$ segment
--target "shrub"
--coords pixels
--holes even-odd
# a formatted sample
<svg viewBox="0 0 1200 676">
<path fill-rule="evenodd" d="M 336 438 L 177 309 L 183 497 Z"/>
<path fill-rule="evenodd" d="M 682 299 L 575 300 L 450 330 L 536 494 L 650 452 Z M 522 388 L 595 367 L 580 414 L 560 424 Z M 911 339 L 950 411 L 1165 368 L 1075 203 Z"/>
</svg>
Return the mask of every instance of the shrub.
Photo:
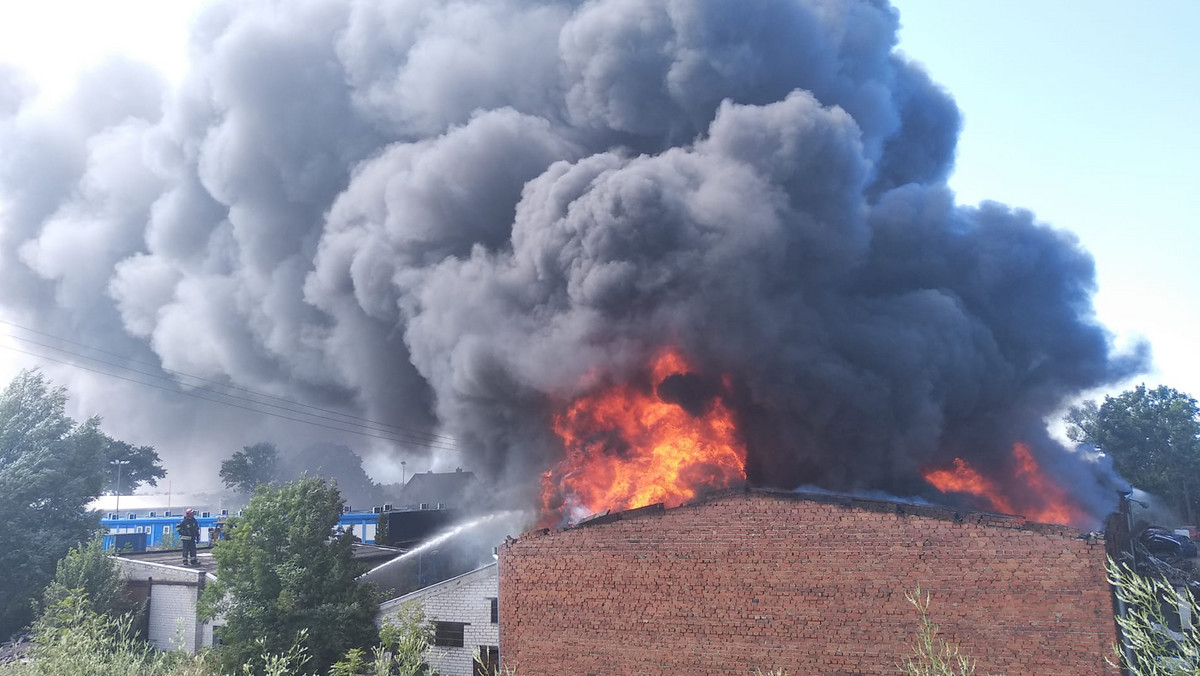
<svg viewBox="0 0 1200 676">
<path fill-rule="evenodd" d="M 420 606 L 415 603 L 408 603 L 401 607 L 395 618 L 387 618 L 380 630 L 380 643 L 371 650 L 371 660 L 367 662 L 366 653 L 360 649 L 351 649 L 342 660 L 333 665 L 330 676 L 422 676 L 430 671 L 425 661 L 428 648 L 433 644 L 433 625 L 426 618 Z"/>
<path fill-rule="evenodd" d="M 111 617 L 97 612 L 84 593 L 66 595 L 47 608 L 34 627 L 32 659 L 29 663 L 0 666 L 0 676 L 127 676 L 132 673 L 141 676 L 202 676 L 207 673 L 199 659 L 188 655 L 158 652 L 135 636 L 132 616 Z"/>
</svg>

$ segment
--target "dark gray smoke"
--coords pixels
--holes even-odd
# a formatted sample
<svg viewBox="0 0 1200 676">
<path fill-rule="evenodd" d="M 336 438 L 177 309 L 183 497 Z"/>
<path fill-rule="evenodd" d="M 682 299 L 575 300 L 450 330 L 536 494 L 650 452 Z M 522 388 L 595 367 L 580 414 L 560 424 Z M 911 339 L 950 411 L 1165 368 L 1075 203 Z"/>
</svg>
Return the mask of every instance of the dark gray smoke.
<svg viewBox="0 0 1200 676">
<path fill-rule="evenodd" d="M 192 71 L 180 88 L 171 90 L 146 66 L 114 60 L 84 78 L 75 96 L 48 114 L 0 70 L 0 300 L 7 318 L 182 371 L 361 414 L 408 428 L 453 435 L 471 455 L 448 460 L 526 486 L 562 452 L 550 431 L 549 416 L 599 374 L 613 381 L 632 376 L 666 343 L 678 345 L 709 378 L 729 374 L 749 453 L 749 478 L 762 483 L 929 494 L 916 469 L 957 456 L 1001 464 L 1015 440 L 1032 443 L 1039 458 L 1089 492 L 1100 486 L 1083 464 L 1049 441 L 1042 418 L 1076 393 L 1115 381 L 1143 365 L 1145 352 L 1118 359 L 1092 311 L 1093 263 L 1074 237 L 1000 204 L 960 207 L 946 186 L 961 120 L 954 101 L 916 65 L 895 52 L 898 13 L 884 2 L 677 0 L 266 1 L 214 3 L 194 24 Z M 181 419 L 192 449 L 237 449 L 264 425 L 250 413 L 210 413 L 128 384 L 104 412 L 117 435 L 145 430 L 170 462 L 182 463 Z M 108 381 L 76 375 L 71 384 L 85 399 Z M 390 452 L 410 456 L 423 450 L 399 444 Z"/>
</svg>

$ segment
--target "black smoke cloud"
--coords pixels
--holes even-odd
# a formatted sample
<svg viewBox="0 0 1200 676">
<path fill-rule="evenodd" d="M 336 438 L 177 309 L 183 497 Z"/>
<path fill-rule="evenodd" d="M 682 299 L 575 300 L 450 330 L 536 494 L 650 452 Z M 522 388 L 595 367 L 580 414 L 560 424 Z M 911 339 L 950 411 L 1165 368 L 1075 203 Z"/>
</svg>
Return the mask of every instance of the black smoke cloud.
<svg viewBox="0 0 1200 676">
<path fill-rule="evenodd" d="M 946 185 L 961 119 L 952 98 L 895 49 L 898 13 L 884 2 L 692 0 L 269 1 L 213 3 L 193 25 L 191 71 L 180 87 L 167 87 L 148 66 L 114 60 L 86 76 L 74 96 L 51 110 L 36 106 L 18 78 L 0 71 L 0 299 L 6 317 L 192 373 L 455 438 L 470 454 L 448 460 L 526 486 L 561 452 L 549 431 L 549 416 L 595 376 L 630 377 L 665 343 L 677 344 L 710 376 L 729 373 L 751 455 L 748 470 L 756 482 L 927 495 L 916 468 L 958 455 L 995 463 L 1020 438 L 1060 473 L 1090 473 L 1051 442 L 1041 419 L 1070 396 L 1133 373 L 1146 355 L 1113 356 L 1110 337 L 1092 315 L 1093 261 L 1074 238 L 1004 205 L 958 206 Z M 249 434 L 313 435 L 244 413 L 211 411 L 126 386 L 104 412 L 117 433 L 146 439 L 183 467 L 182 428 L 199 456 L 259 440 Z M 76 374 L 69 384 L 88 402 L 112 384 Z M 407 457 L 423 449 L 381 446 L 376 449 Z"/>
</svg>

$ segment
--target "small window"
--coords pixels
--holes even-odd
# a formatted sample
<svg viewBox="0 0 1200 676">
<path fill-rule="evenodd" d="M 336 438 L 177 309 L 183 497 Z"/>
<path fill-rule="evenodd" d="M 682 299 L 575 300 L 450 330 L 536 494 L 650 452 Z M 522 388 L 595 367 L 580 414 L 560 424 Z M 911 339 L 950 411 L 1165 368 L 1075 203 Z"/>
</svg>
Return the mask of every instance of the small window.
<svg viewBox="0 0 1200 676">
<path fill-rule="evenodd" d="M 498 598 L 490 598 L 490 621 L 494 624 L 498 623 Z"/>
<path fill-rule="evenodd" d="M 169 525 L 164 525 L 162 528 L 162 533 L 165 537 L 166 536 L 170 534 L 171 528 Z"/>
<path fill-rule="evenodd" d="M 481 646 L 477 646 L 477 653 L 474 665 L 473 676 L 495 676 L 499 673 L 500 659 L 498 646 Z"/>
<path fill-rule="evenodd" d="M 434 645 L 442 647 L 463 647 L 464 643 L 464 634 L 466 623 L 437 621 L 435 625 L 435 638 Z"/>
</svg>

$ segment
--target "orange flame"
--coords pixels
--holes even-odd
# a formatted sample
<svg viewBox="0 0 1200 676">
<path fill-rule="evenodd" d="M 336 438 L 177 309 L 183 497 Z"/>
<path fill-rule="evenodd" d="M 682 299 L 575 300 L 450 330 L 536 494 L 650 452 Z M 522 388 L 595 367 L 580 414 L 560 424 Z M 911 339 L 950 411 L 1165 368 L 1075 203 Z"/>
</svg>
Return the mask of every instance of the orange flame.
<svg viewBox="0 0 1200 676">
<path fill-rule="evenodd" d="M 552 520 L 562 503 L 576 518 L 607 509 L 624 510 L 661 502 L 673 507 L 695 497 L 698 489 L 726 487 L 745 479 L 745 447 L 739 440 L 733 416 L 718 396 L 710 402 L 703 416 L 694 416 L 676 403 L 663 400 L 655 391 L 668 377 L 692 372 L 684 357 L 673 348 L 660 353 L 650 366 L 653 387 L 650 391 L 633 383 L 620 384 L 580 397 L 554 418 L 553 429 L 565 445 L 566 458 L 543 476 L 543 513 Z"/>
<path fill-rule="evenodd" d="M 943 493 L 966 493 L 977 497 L 992 510 L 1008 514 L 1020 514 L 1034 521 L 1083 527 L 1091 521 L 1091 517 L 1067 492 L 1042 472 L 1028 445 L 1016 442 L 1013 447 L 1013 485 L 1017 490 L 1009 490 L 1001 483 L 982 475 L 961 458 L 954 458 L 953 469 L 927 469 L 922 472 L 923 478 Z"/>
</svg>

